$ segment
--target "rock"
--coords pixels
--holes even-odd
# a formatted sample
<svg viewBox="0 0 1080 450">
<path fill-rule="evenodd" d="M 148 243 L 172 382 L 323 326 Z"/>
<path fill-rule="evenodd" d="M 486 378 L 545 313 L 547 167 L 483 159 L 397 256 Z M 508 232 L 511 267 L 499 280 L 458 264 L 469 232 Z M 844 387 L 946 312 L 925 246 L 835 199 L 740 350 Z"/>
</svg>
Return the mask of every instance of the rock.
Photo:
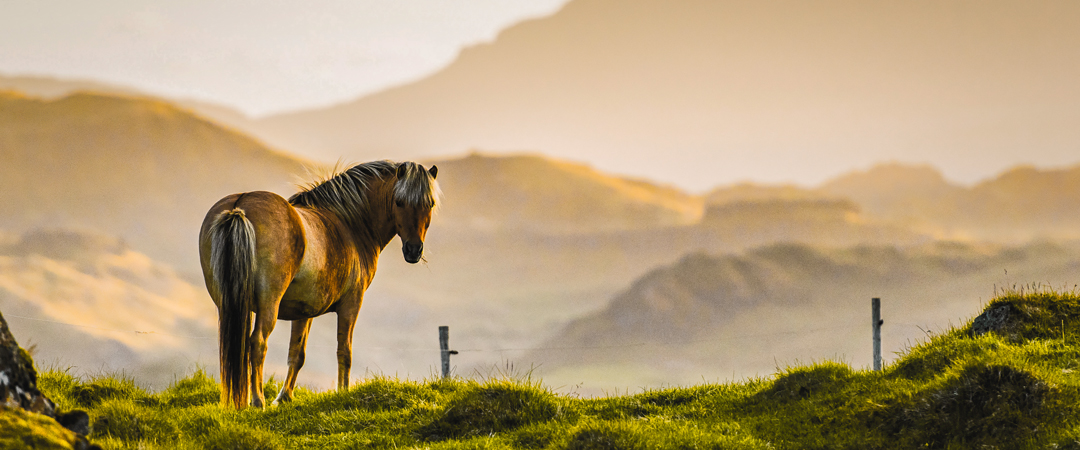
<svg viewBox="0 0 1080 450">
<path fill-rule="evenodd" d="M 98 449 L 96 445 L 90 444 L 86 438 L 90 431 L 88 413 L 76 410 L 57 415 L 55 404 L 37 389 L 37 375 L 31 356 L 19 346 L 1 313 L 0 315 L 0 422 L 7 424 L 0 436 L 0 444 L 6 439 L 19 437 L 10 434 L 23 430 L 35 439 L 45 439 L 33 448 L 51 448 Z M 56 432 L 62 427 L 64 431 Z"/>
<path fill-rule="evenodd" d="M 90 431 L 90 423 L 89 416 L 86 412 L 79 410 L 75 410 L 57 416 L 55 420 L 65 428 L 83 436 L 89 435 Z"/>
<path fill-rule="evenodd" d="M 1016 307 L 1010 303 L 1001 303 L 1001 304 L 988 308 L 971 322 L 970 333 L 973 336 L 978 336 L 990 332 L 1003 333 L 1015 320 L 1019 313 Z"/>
<path fill-rule="evenodd" d="M 0 401 L 6 407 L 18 407 L 28 411 L 46 415 L 52 417 L 55 413 L 55 405 L 37 389 L 36 380 L 36 373 L 30 355 L 18 345 L 1 313 L 0 316 Z"/>
</svg>

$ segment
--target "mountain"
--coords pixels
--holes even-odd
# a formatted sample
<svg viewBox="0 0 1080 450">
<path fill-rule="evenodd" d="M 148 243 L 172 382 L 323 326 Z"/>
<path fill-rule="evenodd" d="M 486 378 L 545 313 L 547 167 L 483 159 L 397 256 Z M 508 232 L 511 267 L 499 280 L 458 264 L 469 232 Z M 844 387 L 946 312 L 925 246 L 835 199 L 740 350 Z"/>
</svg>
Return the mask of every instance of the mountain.
<svg viewBox="0 0 1080 450">
<path fill-rule="evenodd" d="M 1072 289 L 1080 262 L 1080 248 L 1075 243 L 1066 245 L 1036 243 L 1018 247 L 939 242 L 912 247 L 870 246 L 824 249 L 802 244 L 777 244 L 725 255 L 692 254 L 641 276 L 600 310 L 570 322 L 556 336 L 517 360 L 545 368 L 540 374 L 548 383 L 576 383 L 618 379 L 630 385 L 680 384 L 700 380 L 701 374 L 723 374 L 739 378 L 769 373 L 780 365 L 837 357 L 858 366 L 870 363 L 870 298 L 882 298 L 884 355 L 889 355 L 915 340 L 964 318 L 999 289 L 1020 291 L 1050 287 Z"/>
<path fill-rule="evenodd" d="M 977 184 L 956 205 L 958 226 L 982 231 L 975 236 L 984 237 L 996 237 L 1000 239 L 1023 240 L 1035 237 L 1057 237 L 1080 238 L 1080 165 L 1057 169 L 1038 169 L 1028 166 L 1020 166 L 1007 171 L 997 177 Z"/>
<path fill-rule="evenodd" d="M 584 233 L 662 227 L 697 223 L 702 213 L 702 199 L 675 188 L 601 173 L 585 165 L 556 160 L 537 155 L 515 155 L 501 156 L 472 153 L 468 157 L 432 162 L 440 167 L 440 184 L 445 196 L 445 204 L 439 215 L 439 223 L 485 229 L 520 229 L 559 233 Z"/>
<path fill-rule="evenodd" d="M 913 166 L 892 163 L 876 166 L 866 171 L 854 172 L 834 179 L 822 185 L 818 190 L 825 195 L 852 199 L 872 218 L 893 223 L 936 235 L 1019 243 L 1035 238 L 1070 239 L 1080 238 L 1080 166 L 1049 169 L 1039 169 L 1028 166 L 1018 166 L 968 188 L 950 183 L 935 169 L 927 165 Z"/>
<path fill-rule="evenodd" d="M 831 0 L 810 4 L 797 0 L 686 0 L 674 3 L 658 0 L 573 0 L 556 14 L 506 28 L 493 42 L 464 49 L 452 64 L 426 78 L 331 107 L 272 116 L 259 121 L 259 136 L 276 145 L 329 161 L 343 155 L 364 160 L 379 155 L 407 158 L 454 153 L 467 148 L 536 149 L 552 156 L 584 161 L 608 170 L 698 189 L 734 180 L 818 182 L 831 174 L 887 160 L 924 161 L 971 182 L 1016 163 L 1018 156 L 1040 165 L 1074 164 L 1080 109 L 1080 4 L 1066 0 L 1031 3 L 1011 0 L 937 2 L 933 0 L 869 2 L 858 0 Z"/>
<path fill-rule="evenodd" d="M 821 200 L 832 200 L 852 197 L 837 196 L 814 189 L 810 189 L 788 184 L 778 185 L 771 185 L 745 182 L 732 185 L 717 187 L 705 195 L 706 206 L 722 206 L 735 203 L 756 202 Z"/>
<path fill-rule="evenodd" d="M 310 163 L 272 150 L 246 136 L 224 128 L 160 100 L 81 93 L 54 100 L 43 100 L 12 93 L 0 93 L 0 153 L 5 163 L 0 168 L 0 227 L 19 232 L 36 228 L 62 227 L 93 230 L 124 238 L 132 247 L 189 272 L 197 268 L 197 233 L 206 210 L 220 198 L 231 193 L 254 190 L 269 190 L 288 195 L 296 190 L 292 185 Z"/>
<path fill-rule="evenodd" d="M 153 100 L 164 100 L 219 124 L 250 134 L 253 124 L 252 120 L 242 112 L 225 106 L 208 102 L 188 99 L 164 99 L 130 88 L 91 80 L 73 79 L 65 79 L 43 76 L 8 76 L 0 75 L 0 91 L 15 91 L 34 97 L 51 100 L 67 96 L 79 92 L 85 92 L 117 96 L 138 97 Z"/>
</svg>

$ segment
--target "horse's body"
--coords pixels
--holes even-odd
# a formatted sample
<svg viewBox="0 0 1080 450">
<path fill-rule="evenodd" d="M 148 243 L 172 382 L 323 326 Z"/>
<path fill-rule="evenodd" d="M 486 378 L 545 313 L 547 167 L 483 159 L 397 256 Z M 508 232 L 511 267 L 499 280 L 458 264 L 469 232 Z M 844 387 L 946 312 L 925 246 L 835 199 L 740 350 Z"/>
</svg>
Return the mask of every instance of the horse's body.
<svg viewBox="0 0 1080 450">
<path fill-rule="evenodd" d="M 401 237 L 405 259 L 411 263 L 419 262 L 437 191 L 434 181 L 438 169 L 433 166 L 429 172 L 417 164 L 380 161 L 358 165 L 286 199 L 268 191 L 232 194 L 218 201 L 207 213 L 200 232 L 200 256 L 207 288 L 219 311 L 219 335 L 222 389 L 222 401 L 242 408 L 250 403 L 261 408 L 265 403 L 262 387 L 266 342 L 278 319 L 292 321 L 288 373 L 277 401 L 290 401 L 298 372 L 304 362 L 307 335 L 313 318 L 332 311 L 338 316 L 338 389 L 348 388 L 351 363 L 352 334 L 363 296 L 375 273 L 378 256 L 395 235 Z"/>
</svg>

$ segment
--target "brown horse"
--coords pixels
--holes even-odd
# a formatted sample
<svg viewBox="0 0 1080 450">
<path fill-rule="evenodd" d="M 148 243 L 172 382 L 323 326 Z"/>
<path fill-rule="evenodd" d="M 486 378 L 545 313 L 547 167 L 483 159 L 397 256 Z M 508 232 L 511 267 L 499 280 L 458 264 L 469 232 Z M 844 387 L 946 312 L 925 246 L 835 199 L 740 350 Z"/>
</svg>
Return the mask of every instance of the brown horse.
<svg viewBox="0 0 1080 450">
<path fill-rule="evenodd" d="M 249 403 L 260 408 L 265 404 L 262 383 L 267 339 L 279 319 L 292 321 L 287 377 L 276 401 L 291 401 L 298 373 L 304 362 L 306 340 L 313 318 L 331 311 L 337 313 L 338 390 L 349 387 L 353 331 L 364 293 L 375 274 L 378 256 L 395 236 L 400 236 L 405 260 L 414 264 L 422 258 L 423 244 L 438 194 L 435 165 L 428 170 L 417 164 L 379 161 L 357 165 L 318 184 L 313 184 L 287 200 L 273 193 L 260 191 L 230 195 L 218 201 L 206 214 L 200 233 L 200 257 L 207 289 L 218 308 L 222 402 L 241 408 Z"/>
</svg>

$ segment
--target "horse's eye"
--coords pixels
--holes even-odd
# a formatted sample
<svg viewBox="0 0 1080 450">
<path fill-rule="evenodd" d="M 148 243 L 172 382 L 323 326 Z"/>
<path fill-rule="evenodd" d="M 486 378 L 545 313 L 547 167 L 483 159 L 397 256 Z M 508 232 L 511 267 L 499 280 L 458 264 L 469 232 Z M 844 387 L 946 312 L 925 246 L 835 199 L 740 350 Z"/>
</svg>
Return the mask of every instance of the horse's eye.
<svg viewBox="0 0 1080 450">
<path fill-rule="evenodd" d="M 402 208 L 404 207 L 404 202 L 401 200 L 396 200 L 395 203 L 397 207 Z"/>
</svg>

